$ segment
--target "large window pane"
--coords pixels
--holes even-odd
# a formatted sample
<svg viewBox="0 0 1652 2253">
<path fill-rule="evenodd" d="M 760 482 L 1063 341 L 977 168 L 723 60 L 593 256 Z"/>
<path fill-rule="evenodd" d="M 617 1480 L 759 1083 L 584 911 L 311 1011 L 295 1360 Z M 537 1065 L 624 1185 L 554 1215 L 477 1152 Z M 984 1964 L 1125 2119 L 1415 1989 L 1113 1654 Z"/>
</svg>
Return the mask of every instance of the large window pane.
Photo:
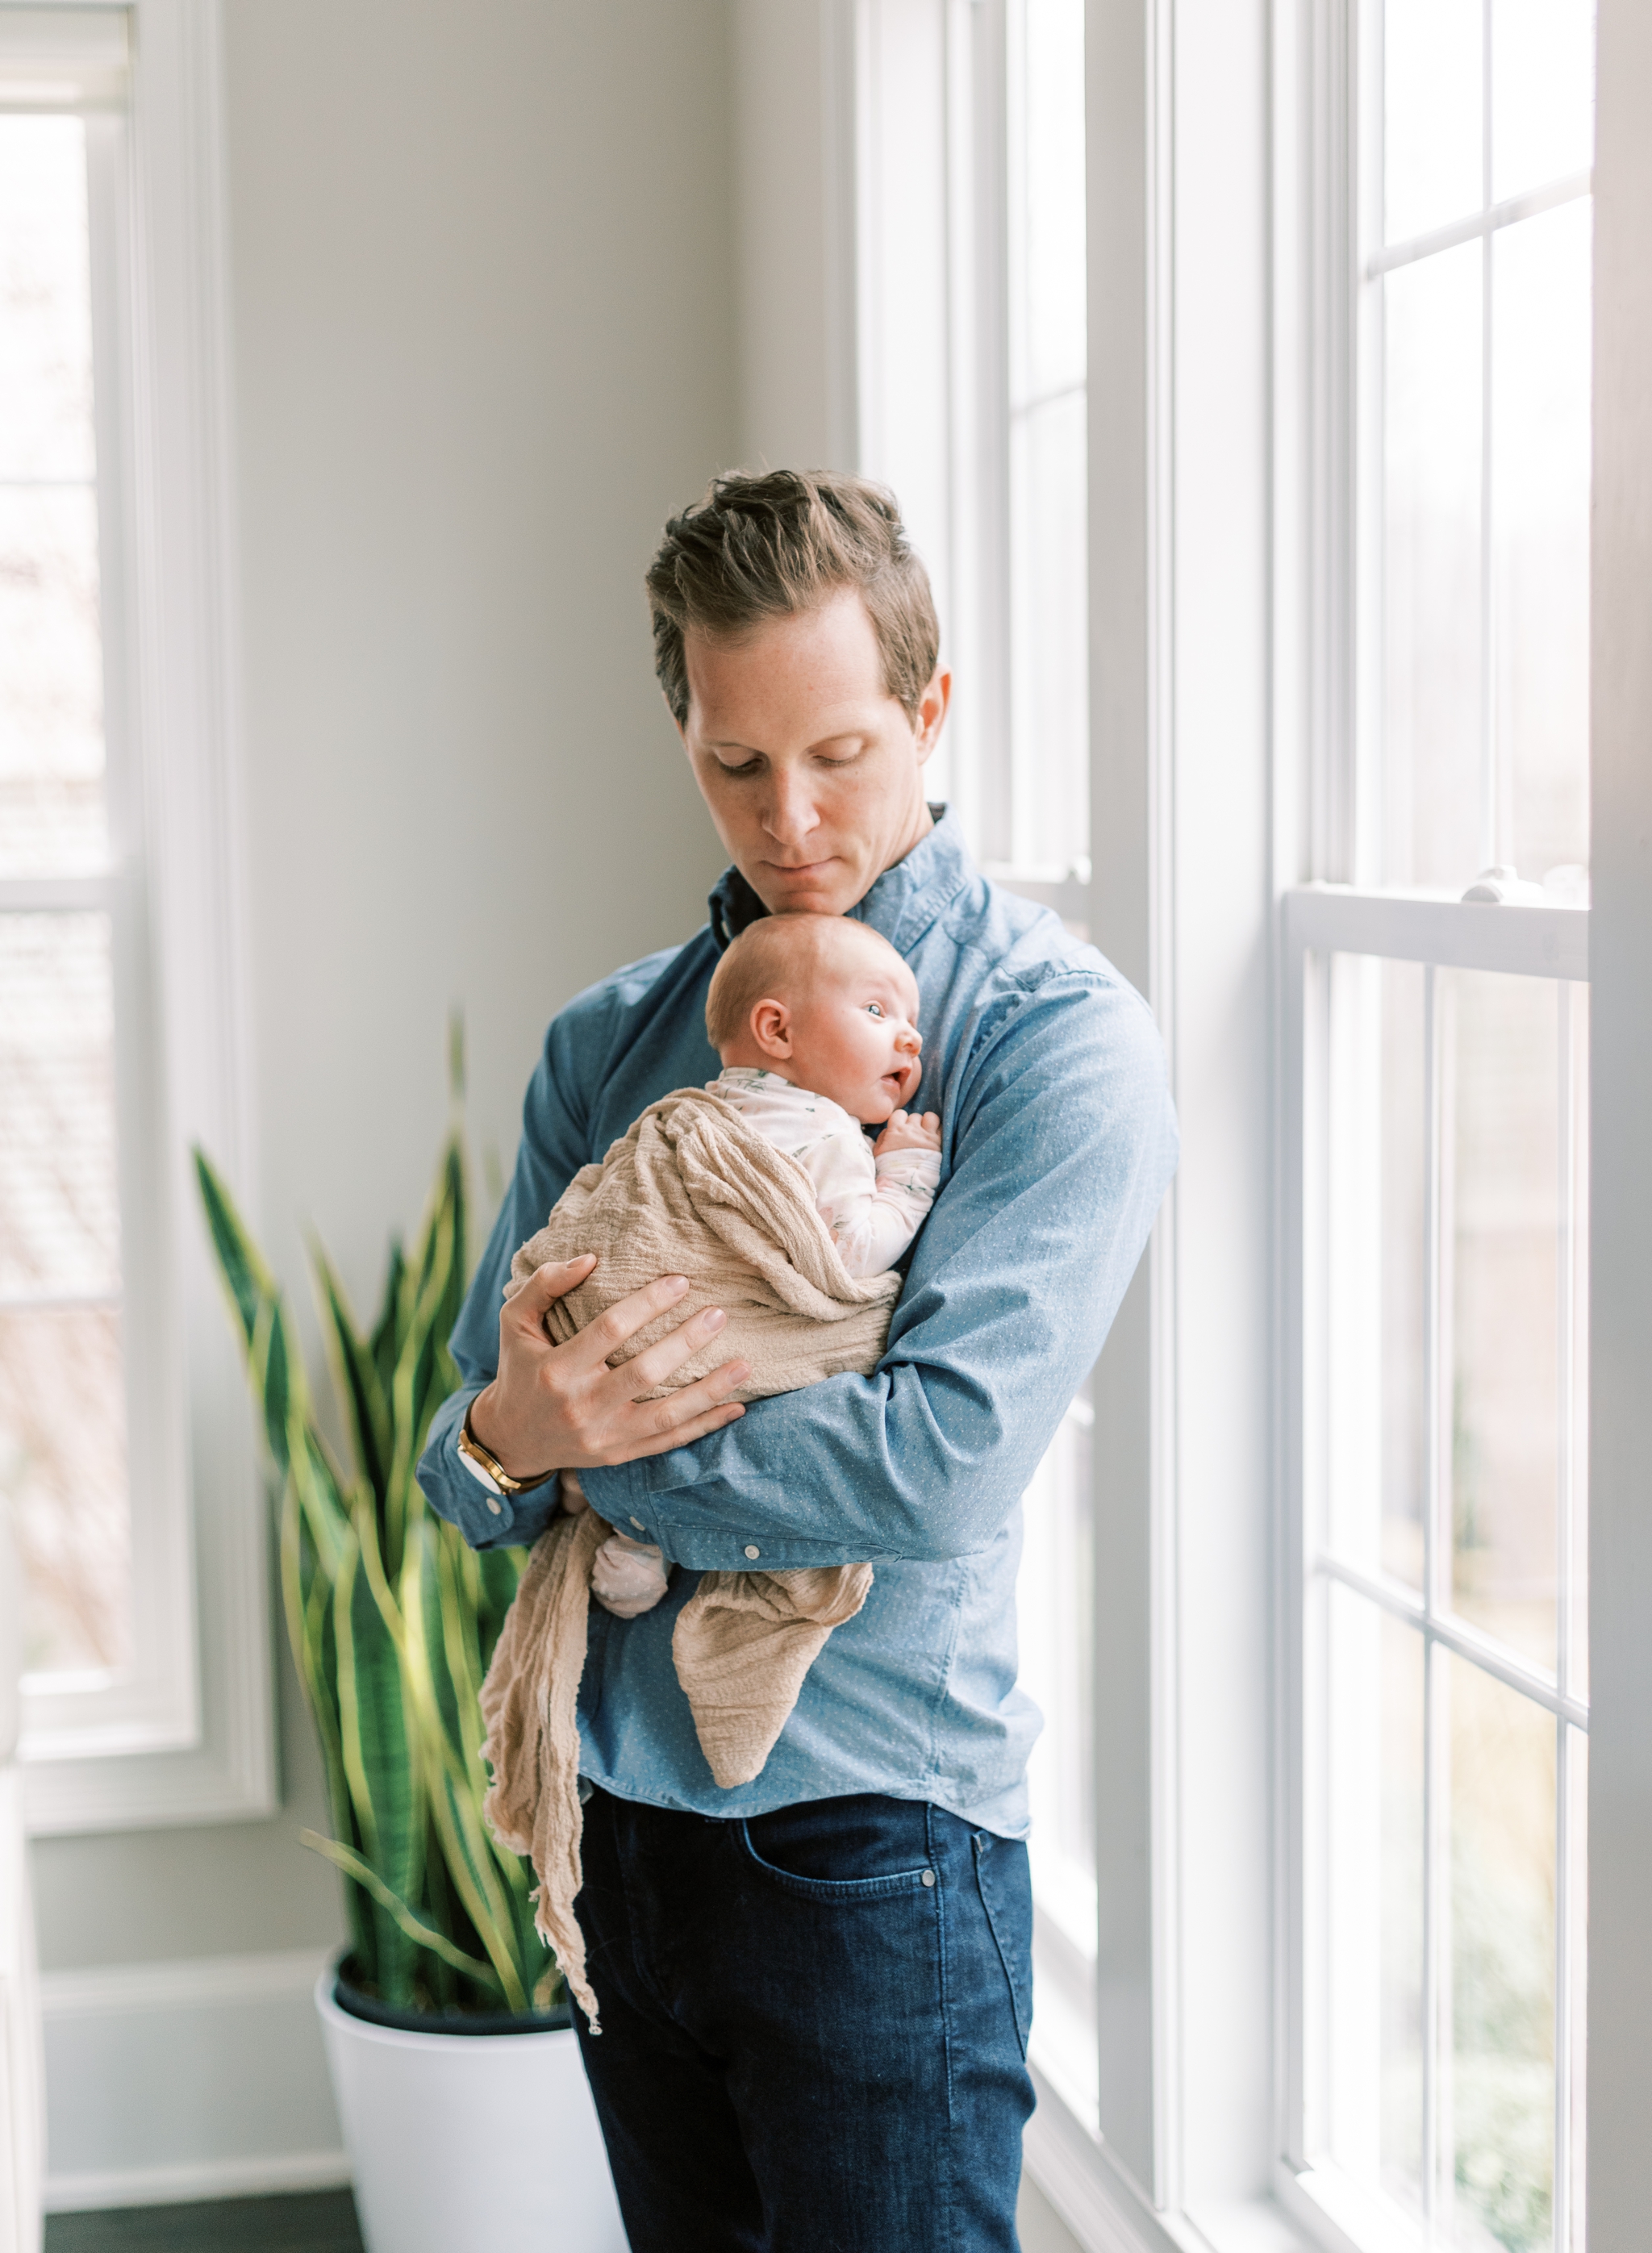
<svg viewBox="0 0 1652 2253">
<path fill-rule="evenodd" d="M 115 1135 L 109 919 L 100 914 L 16 914 L 0 917 L 0 1302 L 110 1295 L 119 1285 L 119 1231 Z"/>
<path fill-rule="evenodd" d="M 1019 1679 L 1043 1714 L 1044 1727 L 1029 1762 L 1028 1780 L 1034 1815 L 1033 1856 L 1040 1898 L 1062 1917 L 1077 1944 L 1094 1949 L 1095 1841 L 1093 1588 L 1094 1564 L 1091 1432 L 1094 1412 L 1083 1396 L 1073 1404 L 1024 1499 L 1024 1553 L 1018 1584 Z"/>
<path fill-rule="evenodd" d="M 1425 2148 L 1425 1645 L 1421 1634 L 1342 1587 L 1328 1590 L 1331 1740 L 1328 1777 L 1327 1937 L 1330 1981 L 1331 2149 L 1337 2160 L 1366 2186 L 1384 2193 L 1410 2215 L 1422 2212 Z"/>
<path fill-rule="evenodd" d="M 0 479 L 88 480 L 94 473 L 92 354 L 85 127 L 76 116 L 0 115 Z"/>
<path fill-rule="evenodd" d="M 43 1673 L 116 1671 L 130 1656 L 129 1541 L 120 1316 L 114 1308 L 0 1312 L 0 1492 L 8 1497 L 24 1574 L 24 1666 Z"/>
<path fill-rule="evenodd" d="M 1498 202 L 1588 168 L 1593 157 L 1593 0 L 1491 0 L 1490 52 L 1493 93 L 1492 197 Z"/>
<path fill-rule="evenodd" d="M 1392 243 L 1457 220 L 1480 207 L 1482 192 L 1481 120 L 1482 96 L 1481 26 L 1482 0 L 1388 0 L 1382 10 L 1384 71 L 1384 238 Z"/>
<path fill-rule="evenodd" d="M 1439 973 L 1444 1126 L 1450 1161 L 1443 1169 L 1449 1233 L 1442 1250 L 1450 1269 L 1443 1296 L 1450 1329 L 1452 1594 L 1457 1610 L 1549 1670 L 1556 1665 L 1557 1507 L 1561 1458 L 1563 1204 L 1560 1177 L 1559 989 L 1549 980 L 1457 972 Z"/>
<path fill-rule="evenodd" d="M 73 874 L 101 867 L 107 859 L 93 401 L 85 126 L 75 117 L 0 116 L 0 876 Z"/>
<path fill-rule="evenodd" d="M 1437 1658 L 1449 1712 L 1451 1792 L 1449 2057 L 1450 2170 L 1455 2194 L 1454 2243 L 1468 2248 L 1491 2242 L 1519 2253 L 1551 2247 L 1554 2157 L 1554 2024 L 1556 1944 L 1556 1724 L 1543 1709 L 1469 1664 L 1441 1652 Z"/>
<path fill-rule="evenodd" d="M 100 876 L 108 866 L 87 136 L 78 117 L 0 115 L 0 1497 L 10 1504 L 24 1568 L 27 1664 L 49 1675 L 104 1673 L 127 1664 L 132 1646 L 115 1101 L 112 916 L 101 909 L 38 912 L 38 895 L 7 889 L 13 881 Z"/>
<path fill-rule="evenodd" d="M 1481 248 L 1473 242 L 1392 272 L 1384 282 L 1384 510 L 1382 541 L 1384 875 L 1389 882 L 1463 886 L 1485 862 L 1481 795 L 1481 429 L 1482 378 Z"/>
<path fill-rule="evenodd" d="M 74 485 L 29 487 L 0 485 L 0 877 L 77 875 L 100 869 L 108 861 L 95 502 L 91 489 Z"/>
<path fill-rule="evenodd" d="M 1332 964 L 1331 1118 L 1329 1122 L 1327 1468 L 1328 1540 L 1335 1552 L 1365 1571 L 1386 1573 L 1420 1594 L 1424 1587 L 1430 1464 L 1428 1238 L 1429 1155 L 1425 974 L 1422 965 L 1341 955 Z"/>
<path fill-rule="evenodd" d="M 1059 878 L 1089 860 L 1089 790 L 1085 201 L 1083 0 L 1023 0 L 1012 17 L 1010 49 L 1009 337 L 1010 673 L 1013 750 L 1009 857 L 1017 868 Z"/>
<path fill-rule="evenodd" d="M 1591 204 L 1584 199 L 1498 233 L 1492 242 L 1492 682 L 1507 857 L 1524 874 L 1539 877 L 1558 866 L 1588 862 L 1588 820 Z"/>
<path fill-rule="evenodd" d="M 1015 861 L 1022 866 L 1065 871 L 1088 855 L 1089 793 L 1088 616 L 1085 398 L 1080 390 L 1055 400 L 1019 418 L 1012 431 L 1011 464 L 1014 500 L 1014 589 Z"/>
</svg>

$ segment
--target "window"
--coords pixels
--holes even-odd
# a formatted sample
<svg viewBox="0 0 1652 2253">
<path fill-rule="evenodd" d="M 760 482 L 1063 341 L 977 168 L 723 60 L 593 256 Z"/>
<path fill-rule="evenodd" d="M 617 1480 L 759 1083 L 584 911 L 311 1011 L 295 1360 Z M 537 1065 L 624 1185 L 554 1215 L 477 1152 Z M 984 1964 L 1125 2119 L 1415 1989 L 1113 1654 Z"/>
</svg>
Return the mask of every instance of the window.
<svg viewBox="0 0 1652 2253">
<path fill-rule="evenodd" d="M 0 792 L 0 987 L 4 998 L 0 1137 L 0 1429 L 25 1582 L 25 1653 L 31 1672 L 63 1685 L 111 1682 L 132 1669 L 134 1626 L 115 1091 L 115 959 L 134 951 L 116 871 L 133 860 L 132 794 L 121 771 L 121 475 L 108 405 L 123 356 L 115 274 L 122 122 L 118 114 L 42 110 L 0 115 L 0 317 L 4 389 L 0 401 L 0 687 L 7 752 Z M 102 302 L 94 310 L 94 265 Z"/>
<path fill-rule="evenodd" d="M 24 1561 L 30 1819 L 45 1830 L 200 1817 L 267 1805 L 271 1784 L 258 1485 L 192 1230 L 184 1158 L 194 1135 L 243 1161 L 238 1121 L 219 290 L 212 206 L 213 10 L 146 0 L 139 44 L 128 8 L 0 9 L 0 1482 Z"/>
<path fill-rule="evenodd" d="M 960 9 L 939 0 L 866 0 L 858 15 L 858 286 L 861 468 L 896 490 L 916 543 L 931 568 L 955 687 L 952 713 L 937 758 L 931 794 L 955 803 L 972 850 L 986 869 L 1084 924 L 1090 866 L 1084 48 L 1084 0 L 979 0 Z"/>
<path fill-rule="evenodd" d="M 954 680 L 952 713 L 931 770 L 931 797 L 955 804 L 972 849 L 988 875 L 1054 907 L 1083 936 L 1089 922 L 1090 731 L 1088 666 L 1084 24 L 1083 0 L 985 0 L 959 9 L 938 0 L 871 0 L 859 15 L 861 468 L 891 485 L 931 571 Z M 1038 2056 L 1081 2117 L 1095 2119 L 1096 1866 L 1094 1830 L 1091 1409 L 1086 1392 L 1073 1403 L 1026 1499 L 1026 1544 L 1020 1582 L 1021 1681 L 1046 1718 L 1029 1770 L 1040 1982 Z"/>
<path fill-rule="evenodd" d="M 1586 1768 L 1587 742 L 1592 10 L 1573 0 L 1462 5 L 1363 0 L 1356 15 L 1353 255 L 1343 281 L 1353 338 L 1349 491 L 1328 521 L 1347 545 L 1352 693 L 1321 747 L 1321 873 L 1356 881 L 1302 889 L 1287 897 L 1285 963 L 1292 1157 L 1287 1273 L 1296 1280 L 1293 1562 L 1303 1642 L 1291 1702 L 1299 1772 L 1292 2152 L 1315 2198 L 1357 2244 L 1581 2249 Z"/>
</svg>

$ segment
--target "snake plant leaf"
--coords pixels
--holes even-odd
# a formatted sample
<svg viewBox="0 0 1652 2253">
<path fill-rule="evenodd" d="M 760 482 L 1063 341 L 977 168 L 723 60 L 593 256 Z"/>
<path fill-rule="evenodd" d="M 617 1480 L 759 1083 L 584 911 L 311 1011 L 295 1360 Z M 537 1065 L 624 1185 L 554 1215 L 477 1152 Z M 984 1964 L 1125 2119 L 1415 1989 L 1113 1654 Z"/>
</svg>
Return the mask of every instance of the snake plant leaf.
<svg viewBox="0 0 1652 2253">
<path fill-rule="evenodd" d="M 370 1348 L 382 1392 L 388 1397 L 400 1349 L 400 1313 L 407 1266 L 401 1238 L 398 1236 L 392 1238 L 385 1286 L 380 1308 L 370 1338 Z"/>
<path fill-rule="evenodd" d="M 324 1856 L 363 1887 L 413 1943 L 436 1954 L 443 1961 L 483 1984 L 497 1987 L 498 1982 L 489 1965 L 459 1950 L 442 1934 L 421 1921 L 402 1900 L 359 1855 L 338 1842 L 306 1829 L 300 1833 L 301 1844 Z"/>
<path fill-rule="evenodd" d="M 401 1580 L 402 1613 L 407 1630 L 406 1679 L 418 1714 L 417 1736 L 424 1761 L 425 1782 L 448 1873 L 514 2011 L 526 2008 L 528 1986 L 517 1955 L 515 1915 L 480 1810 L 484 1781 L 478 1754 L 479 1733 L 461 1743 L 448 1724 L 457 1705 L 447 1669 L 436 1532 L 427 1516 L 410 1532 Z"/>
<path fill-rule="evenodd" d="M 250 1348 L 261 1307 L 278 1297 L 277 1287 L 247 1229 L 223 1181 L 198 1145 L 192 1152 L 198 1183 L 220 1274 L 245 1344 Z"/>
<path fill-rule="evenodd" d="M 391 1391 L 394 1450 L 385 1501 L 386 1563 L 393 1573 L 400 1569 L 411 1512 L 420 1506 L 412 1476 L 436 1406 L 458 1381 L 444 1341 L 452 1324 L 446 1309 L 456 1305 L 453 1285 L 463 1262 L 464 1214 L 456 1146 L 450 1141 L 403 1287 L 400 1317 L 401 1342 Z"/>
<path fill-rule="evenodd" d="M 357 1512 L 336 1583 L 332 1613 L 338 1650 L 338 1676 L 342 1760 L 365 1858 L 398 1899 L 417 1896 L 424 1838 L 420 1790 L 404 1709 L 401 1653 L 362 1562 L 363 1540 L 377 1544 L 370 1509 Z M 412 2001 L 415 1963 L 405 1933 L 381 1902 L 374 1920 L 378 1991 L 388 2002 Z"/>
<path fill-rule="evenodd" d="M 304 1522 L 307 1534 L 315 1545 L 320 1568 L 331 1578 L 337 1573 L 342 1558 L 348 1518 L 337 1472 L 319 1436 L 311 1425 L 293 1417 L 288 1424 L 287 1479 Z"/>
<path fill-rule="evenodd" d="M 390 1409 L 370 1345 L 359 1337 L 345 1290 L 323 1245 L 313 1241 L 310 1252 L 324 1319 L 324 1333 L 338 1397 L 346 1413 L 351 1449 L 359 1475 L 369 1482 L 380 1509 L 386 1495 L 394 1447 L 390 1426 Z"/>
<path fill-rule="evenodd" d="M 474 1554 L 429 1509 L 412 1475 L 436 1406 L 458 1381 L 447 1343 L 466 1285 L 464 1145 L 450 1131 L 410 1257 L 394 1245 L 379 1315 L 368 1338 L 359 1334 L 342 1283 L 322 1246 L 313 1247 L 320 1311 L 352 1464 L 341 1469 L 315 1419 L 298 1336 L 275 1280 L 210 1161 L 195 1153 L 204 1211 L 278 1484 L 281 1587 L 290 1646 L 321 1743 L 334 1838 L 310 1839 L 342 1873 L 357 1976 L 384 1998 L 432 2007 L 526 2007 L 561 1976 L 533 1926 L 530 1871 L 491 1840 L 480 1814 L 488 1780 L 480 1756 L 479 1685 L 526 1559 L 520 1550 Z"/>
</svg>

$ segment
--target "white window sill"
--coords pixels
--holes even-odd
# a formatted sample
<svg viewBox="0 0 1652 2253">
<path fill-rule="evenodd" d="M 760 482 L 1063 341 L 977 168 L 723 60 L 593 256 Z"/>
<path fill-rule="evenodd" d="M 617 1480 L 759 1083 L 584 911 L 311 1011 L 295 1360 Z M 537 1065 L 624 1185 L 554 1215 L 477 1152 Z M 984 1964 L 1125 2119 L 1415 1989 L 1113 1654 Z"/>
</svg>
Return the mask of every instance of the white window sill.
<svg viewBox="0 0 1652 2253">
<path fill-rule="evenodd" d="M 1085 2253 L 1416 2253 L 1420 2241 L 1394 2225 L 1351 2187 L 1321 2170 L 1298 2175 L 1281 2168 L 1274 2197 L 1197 2204 L 1179 2212 L 1156 2212 L 1128 2174 L 1112 2159 L 1105 2142 L 1065 2102 L 1035 2035 L 1029 2062 L 1039 2103 L 1023 2138 L 1026 2170 Z"/>
</svg>

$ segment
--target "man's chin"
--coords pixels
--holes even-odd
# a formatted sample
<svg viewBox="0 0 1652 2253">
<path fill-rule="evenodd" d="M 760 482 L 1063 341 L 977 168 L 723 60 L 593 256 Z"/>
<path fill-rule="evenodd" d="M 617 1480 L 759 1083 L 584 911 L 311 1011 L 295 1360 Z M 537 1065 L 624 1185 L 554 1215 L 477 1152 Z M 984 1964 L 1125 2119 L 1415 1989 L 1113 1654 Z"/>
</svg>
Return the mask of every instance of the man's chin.
<svg viewBox="0 0 1652 2253">
<path fill-rule="evenodd" d="M 800 914 L 841 915 L 857 903 L 866 887 L 857 885 L 854 876 L 836 861 L 819 875 L 787 881 L 782 873 L 767 867 L 746 874 L 749 882 L 771 915 Z"/>
</svg>

